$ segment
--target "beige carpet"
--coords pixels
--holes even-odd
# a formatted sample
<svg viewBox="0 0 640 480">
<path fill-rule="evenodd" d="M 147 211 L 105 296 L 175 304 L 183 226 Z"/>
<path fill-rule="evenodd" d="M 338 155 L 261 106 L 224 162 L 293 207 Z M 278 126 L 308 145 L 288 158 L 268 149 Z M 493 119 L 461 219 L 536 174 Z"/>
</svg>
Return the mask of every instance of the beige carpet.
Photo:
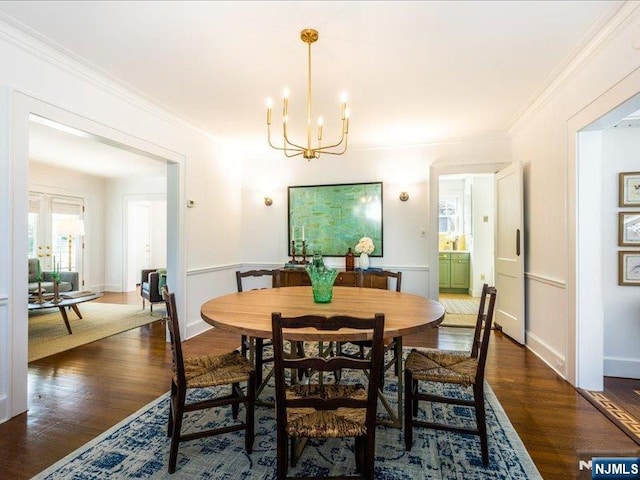
<svg viewBox="0 0 640 480">
<path fill-rule="evenodd" d="M 443 304 L 447 313 L 458 314 L 477 315 L 479 304 L 479 299 L 468 297 L 464 299 L 444 297 L 441 293 L 439 301 Z"/>
<path fill-rule="evenodd" d="M 73 311 L 68 311 L 68 317 L 73 333 L 69 335 L 61 315 L 58 309 L 30 312 L 29 319 L 29 362 L 36 360 L 128 330 L 162 319 L 164 315 L 164 309 L 159 306 L 155 309 L 153 315 L 149 315 L 149 309 L 142 310 L 140 305 L 127 305 L 88 302 L 78 305 L 83 318 L 79 319 Z"/>
<path fill-rule="evenodd" d="M 475 298 L 468 295 L 447 293 L 441 292 L 438 300 L 444 305 L 446 314 L 442 326 L 471 327 L 475 327 L 479 305 L 479 298 Z"/>
<path fill-rule="evenodd" d="M 450 327 L 475 327 L 476 322 L 477 318 L 477 311 L 475 315 L 447 313 L 447 312 L 443 321 L 440 325 Z"/>
</svg>

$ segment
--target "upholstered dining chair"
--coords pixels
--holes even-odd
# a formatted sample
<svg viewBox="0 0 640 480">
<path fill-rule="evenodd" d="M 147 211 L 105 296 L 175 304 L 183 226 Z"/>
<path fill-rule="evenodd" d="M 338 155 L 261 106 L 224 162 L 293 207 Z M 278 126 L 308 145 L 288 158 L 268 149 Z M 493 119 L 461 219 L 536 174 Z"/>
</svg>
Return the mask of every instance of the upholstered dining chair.
<svg viewBox="0 0 640 480">
<path fill-rule="evenodd" d="M 394 272 L 386 270 L 380 271 L 368 271 L 365 277 L 360 271 L 358 286 L 366 288 L 379 288 L 374 285 L 380 284 L 375 281 L 375 277 L 381 277 L 386 279 L 386 287 L 390 290 L 390 279 L 395 279 L 395 292 L 401 292 L 402 278 L 402 272 Z M 402 353 L 402 343 L 401 338 L 395 338 L 391 339 L 385 339 L 385 353 L 392 350 L 393 354 L 392 359 L 386 363 L 382 372 L 383 376 L 381 380 L 384 383 L 384 374 L 389 368 L 394 367 L 394 372 L 396 376 L 400 373 Z M 365 352 L 365 348 L 370 348 L 372 342 L 368 341 L 356 341 L 349 342 L 359 347 L 359 353 L 356 354 L 357 357 L 364 358 Z M 346 355 L 342 350 L 343 343 L 338 343 L 337 347 L 338 355 Z"/>
<path fill-rule="evenodd" d="M 183 357 L 179 324 L 176 306 L 175 295 L 165 286 L 161 292 L 166 305 L 172 354 L 172 369 L 168 431 L 168 435 L 171 439 L 168 469 L 169 473 L 174 473 L 176 469 L 179 442 L 245 429 L 245 450 L 251 454 L 254 438 L 254 408 L 256 385 L 256 376 L 254 368 L 246 358 L 236 351 L 219 355 L 208 355 L 193 357 Z M 246 411 L 245 422 L 229 426 L 206 430 L 201 430 L 186 434 L 181 433 L 184 415 L 188 412 L 231 405 L 233 418 L 237 420 L 240 404 L 244 404 Z M 212 396 L 206 399 L 186 403 L 187 390 L 222 386 L 232 386 L 229 394 Z M 246 393 L 240 388 L 240 383 L 246 383 Z"/>
<path fill-rule="evenodd" d="M 308 438 L 331 438 L 354 437 L 356 471 L 360 474 L 360 478 L 373 479 L 374 471 L 377 395 L 383 359 L 384 314 L 377 313 L 374 318 L 363 319 L 345 316 L 328 317 L 312 315 L 284 318 L 277 312 L 272 314 L 272 324 L 275 364 L 277 435 L 277 480 L 297 477 L 287 477 L 289 450 L 292 467 L 296 464 L 300 448 Z M 336 331 L 342 328 L 373 330 L 372 353 L 367 359 L 355 359 L 343 356 L 323 357 L 287 358 L 284 351 L 283 329 L 312 329 L 322 338 L 323 331 Z M 316 371 L 319 379 L 326 372 L 349 369 L 361 374 L 363 384 L 336 384 L 327 378 L 317 382 L 310 380 L 305 384 L 286 382 L 285 370 L 300 368 Z"/>
<path fill-rule="evenodd" d="M 467 352 L 455 352 L 431 349 L 412 349 L 405 363 L 405 446 L 407 451 L 411 450 L 413 439 L 413 427 L 417 426 L 449 431 L 474 434 L 480 437 L 482 462 L 486 467 L 489 461 L 484 396 L 484 375 L 497 291 L 485 284 L 482 290 L 471 351 Z M 420 420 L 418 418 L 418 401 L 425 401 L 474 407 L 477 427 L 464 427 Z M 471 387 L 472 399 L 456 398 L 429 393 L 425 387 L 420 388 L 420 382 L 429 382 L 454 384 Z"/>
</svg>

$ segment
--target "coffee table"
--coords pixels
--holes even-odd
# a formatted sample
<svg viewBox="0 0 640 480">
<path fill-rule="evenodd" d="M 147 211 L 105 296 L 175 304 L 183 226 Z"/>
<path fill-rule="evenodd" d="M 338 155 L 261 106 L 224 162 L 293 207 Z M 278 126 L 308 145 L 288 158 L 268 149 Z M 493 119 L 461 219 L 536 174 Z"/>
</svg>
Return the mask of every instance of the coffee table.
<svg viewBox="0 0 640 480">
<path fill-rule="evenodd" d="M 78 307 L 78 304 L 97 299 L 103 296 L 103 293 L 87 292 L 65 292 L 60 294 L 61 300 L 54 304 L 52 294 L 43 294 L 43 303 L 37 303 L 37 296 L 29 296 L 28 310 L 31 311 L 55 308 L 58 308 L 69 334 L 72 334 L 72 331 L 67 314 L 67 307 L 72 308 L 79 319 L 83 318 Z"/>
</svg>

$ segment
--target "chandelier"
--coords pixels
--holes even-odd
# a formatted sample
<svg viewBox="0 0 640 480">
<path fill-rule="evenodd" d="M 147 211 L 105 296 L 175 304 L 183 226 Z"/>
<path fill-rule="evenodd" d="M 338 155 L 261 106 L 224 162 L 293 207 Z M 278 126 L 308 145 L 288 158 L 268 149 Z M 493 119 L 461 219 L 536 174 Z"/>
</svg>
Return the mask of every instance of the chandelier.
<svg viewBox="0 0 640 480">
<path fill-rule="evenodd" d="M 311 76 L 311 44 L 318 40 L 318 32 L 313 29 L 303 29 L 301 33 L 301 40 L 308 45 L 308 72 L 307 95 L 307 141 L 305 146 L 292 142 L 288 135 L 288 111 L 289 91 L 285 89 L 283 97 L 283 112 L 282 116 L 283 128 L 283 141 L 282 146 L 274 145 L 271 139 L 272 107 L 273 105 L 271 99 L 267 99 L 267 118 L 268 140 L 270 146 L 275 149 L 284 151 L 285 157 L 293 157 L 301 155 L 308 160 L 319 158 L 320 154 L 342 155 L 346 152 L 349 126 L 349 112 L 346 101 L 346 94 L 341 94 L 341 123 L 342 123 L 340 140 L 336 143 L 326 146 L 322 146 L 323 130 L 323 117 L 318 118 L 317 127 L 317 146 L 312 148 L 312 99 Z"/>
</svg>

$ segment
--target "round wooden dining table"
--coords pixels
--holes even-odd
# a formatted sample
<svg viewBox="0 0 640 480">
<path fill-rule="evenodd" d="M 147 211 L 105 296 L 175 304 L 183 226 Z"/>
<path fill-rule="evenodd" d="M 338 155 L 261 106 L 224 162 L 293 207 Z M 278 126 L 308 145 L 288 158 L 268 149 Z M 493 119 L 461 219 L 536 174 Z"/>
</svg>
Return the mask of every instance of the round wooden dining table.
<svg viewBox="0 0 640 480">
<path fill-rule="evenodd" d="M 444 307 L 440 303 L 418 295 L 373 288 L 345 287 L 334 286 L 332 302 L 328 303 L 314 303 L 311 286 L 298 286 L 252 290 L 220 296 L 205 302 L 201 307 L 201 316 L 204 321 L 215 327 L 249 337 L 272 338 L 272 312 L 280 312 L 284 318 L 311 314 L 325 316 L 344 315 L 363 318 L 372 318 L 377 312 L 385 315 L 385 338 L 393 338 L 402 352 L 402 337 L 439 325 L 445 317 Z M 345 328 L 337 331 L 318 331 L 314 329 L 298 329 L 288 332 L 283 330 L 283 336 L 289 341 L 332 341 L 343 342 L 372 339 L 372 332 L 354 330 Z M 390 417 L 378 422 L 402 429 L 402 415 L 403 375 L 399 374 L 397 382 L 397 405 L 395 410 L 380 390 L 379 397 Z M 269 378 L 269 374 L 257 392 L 262 392 Z"/>
<path fill-rule="evenodd" d="M 364 318 L 371 318 L 377 313 L 383 313 L 385 317 L 385 338 L 396 338 L 415 333 L 440 324 L 444 318 L 444 308 L 440 303 L 418 295 L 373 288 L 343 287 L 333 287 L 333 300 L 329 303 L 314 303 L 311 287 L 307 286 L 252 290 L 220 296 L 207 301 L 201 307 L 201 317 L 207 324 L 241 335 L 263 338 L 272 338 L 271 317 L 272 312 L 280 312 L 284 318 L 311 314 L 324 316 L 345 315 Z M 309 341 L 330 340 L 339 341 L 370 340 L 373 333 L 346 329 L 333 332 L 300 329 L 295 332 L 284 332 L 285 339 L 296 341 Z"/>
</svg>

